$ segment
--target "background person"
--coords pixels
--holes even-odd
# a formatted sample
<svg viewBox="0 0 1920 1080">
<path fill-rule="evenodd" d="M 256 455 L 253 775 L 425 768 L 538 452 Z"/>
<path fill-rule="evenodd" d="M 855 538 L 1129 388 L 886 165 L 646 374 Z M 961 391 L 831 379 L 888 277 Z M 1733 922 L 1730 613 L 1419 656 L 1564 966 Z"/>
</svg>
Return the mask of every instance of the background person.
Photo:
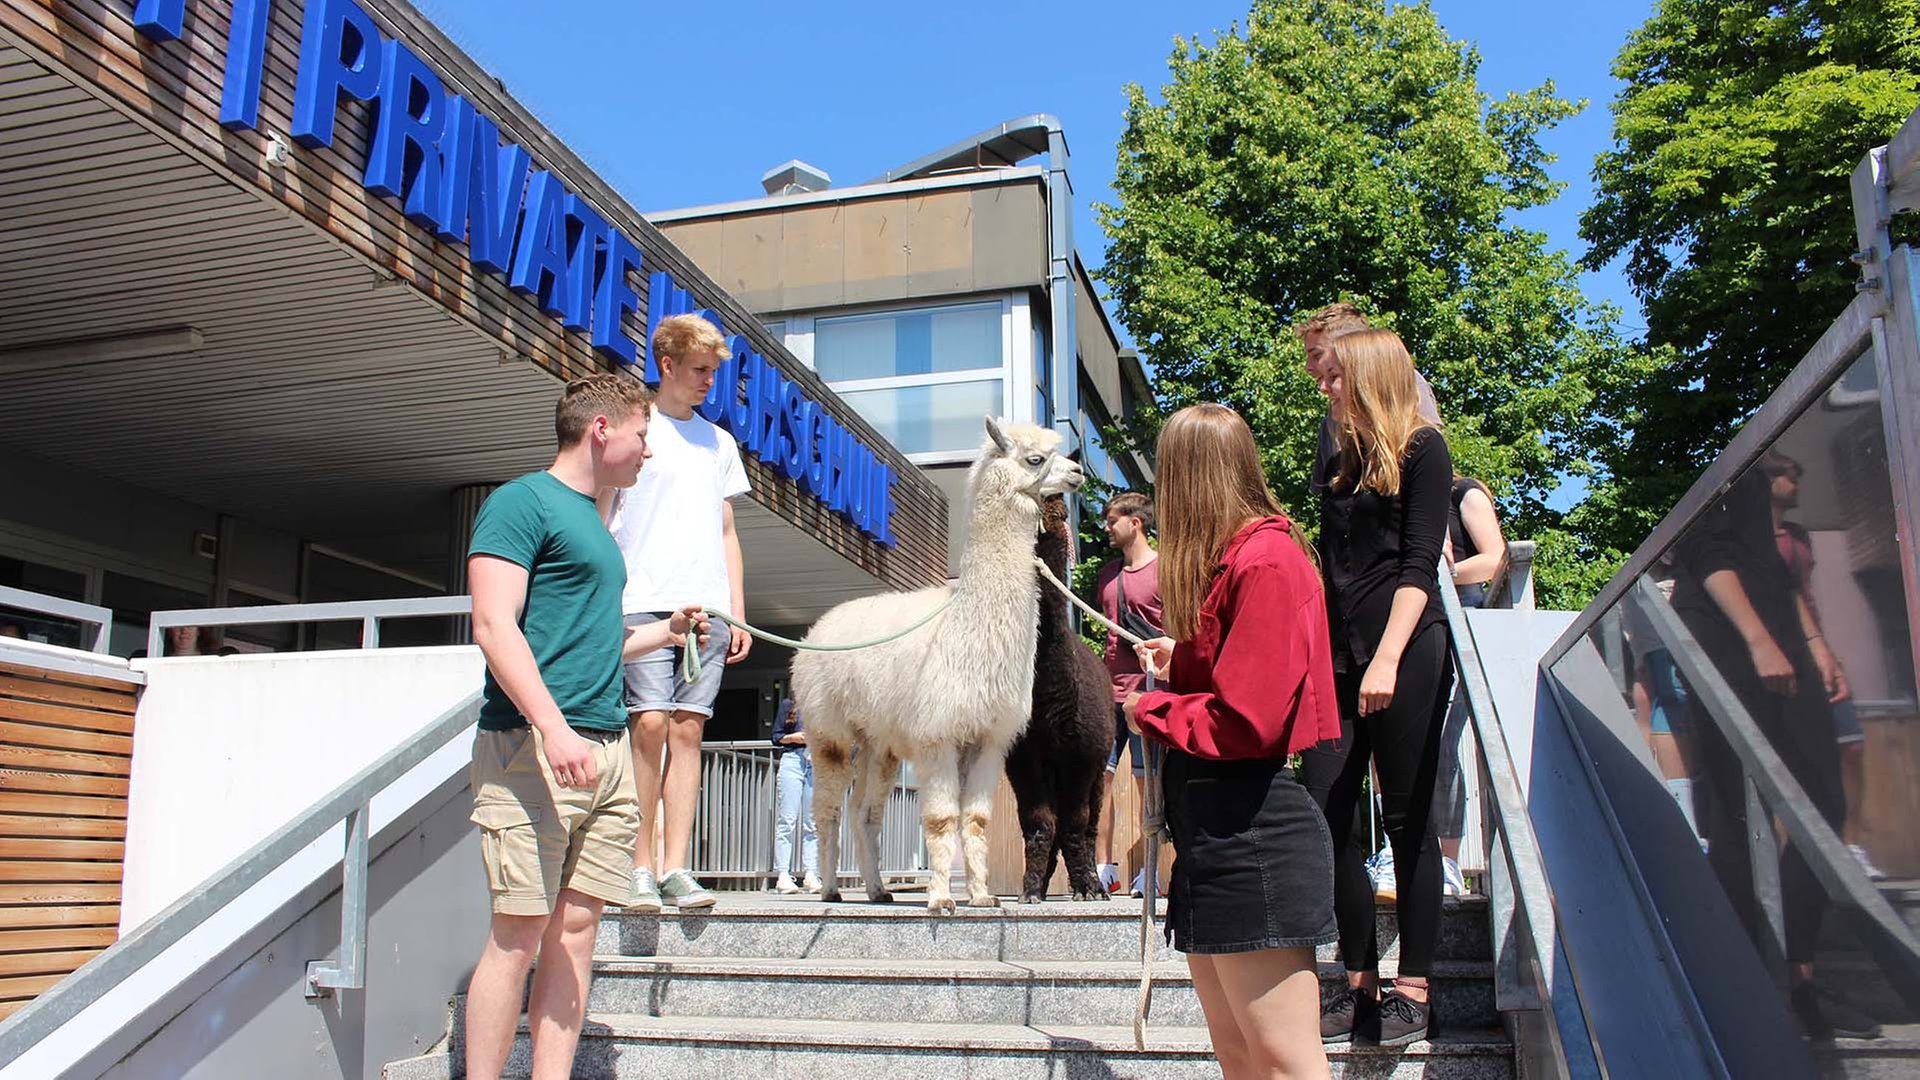
<svg viewBox="0 0 1920 1080">
<path fill-rule="evenodd" d="M 1185 953 L 1224 1077 L 1328 1077 L 1326 1051 L 1311 1035 L 1321 1002 L 1313 948 L 1335 938 L 1328 832 L 1318 809 L 1289 766 L 1290 755 L 1338 733 L 1325 610 L 1318 575 L 1294 528 L 1268 489 L 1249 428 L 1233 410 L 1207 403 L 1176 412 L 1159 435 L 1156 455 L 1162 542 L 1161 592 L 1169 637 L 1141 648 L 1167 688 L 1128 697 L 1128 719 L 1144 736 L 1168 746 L 1163 792 L 1175 854 L 1166 925 L 1175 948 Z"/>
<path fill-rule="evenodd" d="M 695 412 L 711 391 L 716 370 L 729 351 L 720 330 L 700 315 L 686 314 L 662 319 L 650 343 L 661 377 L 652 412 L 652 462 L 632 487 L 612 494 L 605 506 L 610 528 L 624 557 L 628 579 L 622 603 L 629 627 L 655 621 L 687 603 L 702 604 L 745 620 L 743 561 L 730 500 L 750 490 L 735 438 Z M 664 649 L 626 667 L 626 698 L 633 725 L 639 798 L 644 809 L 636 854 L 634 911 L 658 912 L 664 899 L 682 909 L 710 907 L 717 898 L 699 885 L 688 866 L 692 824 L 698 801 L 701 741 L 721 685 L 724 667 L 747 657 L 752 638 L 741 629 L 713 635 L 703 654 L 700 677 L 691 683 L 684 680 L 679 649 Z M 655 878 L 655 806 L 660 806 L 662 872 Z"/>
<path fill-rule="evenodd" d="M 785 894 L 820 891 L 821 882 L 818 872 L 818 841 L 812 807 L 813 785 L 813 764 L 807 744 L 801 715 L 791 698 L 783 698 L 779 706 L 771 741 L 776 749 L 776 818 L 774 840 L 774 866 L 778 875 L 774 891 Z M 796 884 L 792 876 L 793 837 L 797 828 L 802 832 L 803 883 Z"/>
<path fill-rule="evenodd" d="M 1362 330 L 1336 339 L 1334 362 L 1323 367 L 1320 380 L 1338 430 L 1335 452 L 1315 479 L 1321 493 L 1320 561 L 1326 580 L 1341 726 L 1338 742 L 1305 752 L 1304 780 L 1322 807 L 1334 842 L 1336 907 L 1350 991 L 1330 998 L 1322 1019 L 1322 1038 L 1336 1043 L 1358 1037 L 1395 1046 L 1426 1037 L 1430 1028 L 1429 975 L 1439 935 L 1443 871 L 1431 819 L 1441 731 L 1452 680 L 1451 644 L 1436 580 L 1446 533 L 1453 470 L 1445 438 L 1419 411 L 1413 365 L 1400 338 L 1387 330 Z M 1374 888 L 1365 868 L 1370 839 L 1356 825 L 1369 765 L 1377 769 L 1382 818 L 1394 855 L 1401 952 L 1398 976 L 1389 992 L 1380 996 Z"/>
<path fill-rule="evenodd" d="M 1155 523 L 1151 497 L 1131 490 L 1115 496 L 1103 511 L 1109 544 L 1121 555 L 1101 567 L 1095 587 L 1104 616 L 1142 638 L 1160 637 L 1164 625 L 1159 585 L 1158 553 L 1148 540 Z M 1096 854 L 1103 886 L 1110 892 L 1117 888 L 1120 868 L 1112 855 L 1113 803 L 1111 787 L 1123 749 L 1130 748 L 1136 807 L 1142 802 L 1145 770 L 1144 748 L 1139 735 L 1128 732 L 1121 709 L 1128 696 L 1141 688 L 1145 676 L 1133 649 L 1123 644 L 1114 629 L 1106 630 L 1105 660 L 1112 682 L 1115 704 L 1115 738 L 1106 771 L 1107 789 L 1097 833 Z M 1130 888 L 1131 896 L 1145 896 L 1144 867 L 1135 877 Z"/>
</svg>

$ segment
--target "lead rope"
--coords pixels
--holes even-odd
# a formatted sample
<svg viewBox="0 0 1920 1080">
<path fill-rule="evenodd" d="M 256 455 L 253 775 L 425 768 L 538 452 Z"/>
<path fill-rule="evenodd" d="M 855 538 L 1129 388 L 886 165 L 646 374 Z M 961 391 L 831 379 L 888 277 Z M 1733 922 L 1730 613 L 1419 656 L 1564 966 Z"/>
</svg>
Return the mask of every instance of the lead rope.
<svg viewBox="0 0 1920 1080">
<path fill-rule="evenodd" d="M 1132 1028 L 1137 1049 L 1144 1053 L 1146 1021 L 1150 1011 L 1155 947 L 1154 937 L 1158 895 L 1158 863 L 1161 844 L 1167 835 L 1161 779 L 1165 749 L 1155 741 L 1142 739 L 1145 752 L 1142 799 L 1143 893 L 1139 931 L 1140 979 Z M 1133 645 L 1143 644 L 1145 640 L 1112 622 L 1083 601 L 1055 576 L 1042 560 L 1036 558 L 1035 563 L 1045 579 L 1090 617 Z M 1151 692 L 1156 686 L 1155 674 L 1149 669 L 1145 674 L 1144 689 Z"/>
<path fill-rule="evenodd" d="M 1145 1026 L 1151 1003 L 1154 952 L 1153 935 L 1157 914 L 1159 849 L 1167 834 L 1160 777 L 1165 748 L 1150 740 L 1143 740 L 1146 750 L 1143 781 L 1142 816 L 1142 839 L 1144 850 L 1143 893 L 1139 934 L 1141 970 L 1133 1027 L 1136 1048 L 1145 1051 Z M 852 651 L 897 641 L 923 626 L 953 603 L 953 595 L 905 628 L 877 638 L 855 643 L 823 643 L 802 641 L 775 635 L 709 607 L 704 609 L 708 616 L 770 643 L 797 650 L 822 651 Z M 1092 619 L 1135 647 L 1146 641 L 1106 618 L 1104 614 L 1088 605 L 1055 576 L 1045 562 L 1037 557 L 1032 561 L 1045 580 Z M 682 668 L 684 680 L 690 684 L 699 678 L 701 665 L 697 647 L 682 647 Z M 1155 689 L 1155 678 L 1151 670 L 1145 672 L 1144 689 Z"/>
</svg>

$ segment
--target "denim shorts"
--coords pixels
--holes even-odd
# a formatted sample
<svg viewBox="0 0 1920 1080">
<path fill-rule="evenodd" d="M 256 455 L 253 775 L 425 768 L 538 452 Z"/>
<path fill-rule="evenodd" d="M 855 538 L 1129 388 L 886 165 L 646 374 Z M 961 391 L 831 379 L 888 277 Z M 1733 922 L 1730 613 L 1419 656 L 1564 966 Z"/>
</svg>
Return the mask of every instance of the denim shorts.
<svg viewBox="0 0 1920 1080">
<path fill-rule="evenodd" d="M 1144 747 L 1141 736 L 1130 731 L 1125 720 L 1123 706 L 1116 704 L 1115 709 L 1116 734 L 1105 770 L 1110 773 L 1117 771 L 1122 751 L 1131 748 L 1131 767 L 1135 776 L 1143 777 L 1145 772 Z"/>
<path fill-rule="evenodd" d="M 1168 749 L 1164 782 L 1166 811 L 1176 853 L 1169 890 L 1167 932 L 1174 948 L 1185 953 L 1217 954 L 1318 946 L 1336 940 L 1331 839 L 1322 812 L 1283 760 L 1211 761 Z"/>
<path fill-rule="evenodd" d="M 653 651 L 625 664 L 625 703 L 629 712 L 687 712 L 710 718 L 720 687 L 730 639 L 730 627 L 716 619 L 712 623 L 708 643 L 700 652 L 701 666 L 700 678 L 691 683 L 685 682 L 681 663 L 683 648 L 670 646 Z M 659 621 L 671 612 L 629 614 L 624 622 L 631 627 Z"/>
</svg>

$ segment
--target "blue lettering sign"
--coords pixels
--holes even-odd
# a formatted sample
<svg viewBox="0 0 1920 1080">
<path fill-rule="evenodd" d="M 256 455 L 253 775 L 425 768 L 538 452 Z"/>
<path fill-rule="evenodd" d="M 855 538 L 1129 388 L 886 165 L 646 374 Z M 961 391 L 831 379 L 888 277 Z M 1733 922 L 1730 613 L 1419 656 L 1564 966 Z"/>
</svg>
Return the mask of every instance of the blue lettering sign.
<svg viewBox="0 0 1920 1080">
<path fill-rule="evenodd" d="M 223 86 L 220 123 L 228 129 L 256 127 L 257 123 L 267 34 L 272 12 L 272 0 L 234 0 Z"/>
<path fill-rule="evenodd" d="M 536 170 L 526 148 L 502 141 L 497 124 L 462 96 L 448 94 L 436 71 L 402 42 L 387 39 L 355 0 L 306 0 L 290 133 L 303 147 L 331 147 L 341 97 L 368 102 L 373 119 L 363 183 L 370 192 L 397 200 L 408 218 L 447 243 L 466 242 L 473 267 L 500 275 L 570 330 L 587 331 L 595 350 L 626 366 L 645 360 L 644 381 L 658 383 L 657 357 L 625 334 L 625 321 L 640 305 L 629 276 L 643 271 L 643 252 L 631 239 L 547 170 Z M 735 333 L 700 415 L 733 432 L 741 446 L 879 543 L 891 547 L 892 469 L 753 347 L 747 337 Z M 226 67 L 219 120 L 227 128 L 256 128 L 273 0 L 233 0 Z M 718 313 L 703 308 L 664 271 L 649 277 L 647 334 L 668 316 L 692 312 L 722 327 Z M 142 34 L 156 41 L 175 41 L 182 33 L 186 0 L 136 0 L 133 22 Z"/>
<path fill-rule="evenodd" d="M 370 101 L 378 94 L 381 80 L 381 37 L 373 20 L 351 0 L 309 0 L 306 8 L 291 130 L 292 137 L 306 147 L 331 146 L 339 98 L 342 93 L 360 101 Z"/>
<path fill-rule="evenodd" d="M 604 256 L 610 232 L 609 222 L 578 196 L 569 194 L 564 204 L 569 302 L 562 315 L 563 326 L 571 330 L 587 330 L 591 324 L 592 308 L 597 293 L 598 273 L 605 261 Z"/>
<path fill-rule="evenodd" d="M 438 148 L 449 117 L 445 93 L 439 78 L 409 47 L 397 41 L 387 41 L 382 48 L 382 74 L 373 140 L 370 146 L 363 184 L 376 194 L 400 200 L 409 219 L 434 228 L 438 232 L 443 227 L 442 160 Z"/>
<path fill-rule="evenodd" d="M 532 295 L 543 311 L 551 315 L 560 315 L 567 306 L 568 281 L 566 259 L 564 208 L 567 195 L 560 181 L 546 170 L 538 170 L 528 183 L 525 206 L 509 284 L 513 289 Z"/>
<path fill-rule="evenodd" d="M 631 366 L 638 362 L 635 343 L 622 331 L 625 314 L 637 311 L 639 296 L 628 283 L 628 274 L 642 269 L 642 254 L 639 248 L 618 229 L 610 229 L 604 263 L 596 286 L 591 341 L 595 348 L 613 357 L 618 363 Z"/>
<path fill-rule="evenodd" d="M 185 0 L 137 0 L 132 18 L 137 29 L 152 40 L 161 41 L 170 41 L 178 39 L 183 31 Z"/>
</svg>

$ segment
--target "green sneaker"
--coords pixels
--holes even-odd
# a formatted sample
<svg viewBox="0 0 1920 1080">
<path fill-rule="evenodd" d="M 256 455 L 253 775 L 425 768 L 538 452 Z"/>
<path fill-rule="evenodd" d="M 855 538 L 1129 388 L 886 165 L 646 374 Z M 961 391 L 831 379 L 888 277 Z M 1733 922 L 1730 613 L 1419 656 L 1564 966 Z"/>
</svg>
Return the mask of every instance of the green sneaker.
<svg viewBox="0 0 1920 1080">
<path fill-rule="evenodd" d="M 651 869 L 634 869 L 632 877 L 634 894 L 633 899 L 625 906 L 625 910 L 643 914 L 656 914 L 662 911 L 662 898 Z"/>
<path fill-rule="evenodd" d="M 716 904 L 717 898 L 699 885 L 690 872 L 684 869 L 677 869 L 667 873 L 659 882 L 659 895 L 682 910 L 707 908 Z"/>
</svg>

